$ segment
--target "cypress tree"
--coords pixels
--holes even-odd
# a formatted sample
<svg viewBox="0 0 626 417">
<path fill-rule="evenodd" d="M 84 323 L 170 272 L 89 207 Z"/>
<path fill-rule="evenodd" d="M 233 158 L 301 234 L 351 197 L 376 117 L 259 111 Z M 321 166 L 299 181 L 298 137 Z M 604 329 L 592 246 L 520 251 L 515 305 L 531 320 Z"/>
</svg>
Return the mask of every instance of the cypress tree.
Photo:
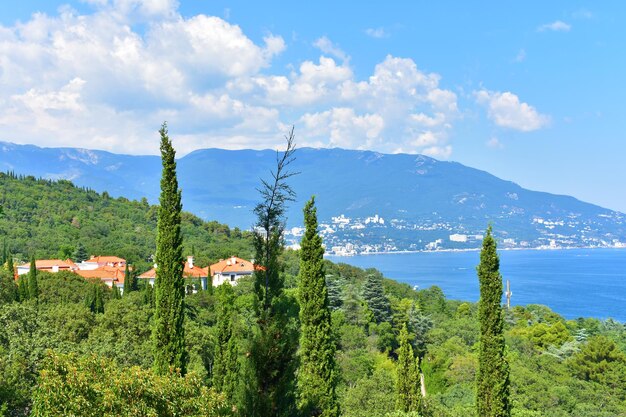
<svg viewBox="0 0 626 417">
<path fill-rule="evenodd" d="M 6 266 L 7 270 L 13 275 L 15 274 L 15 269 L 13 259 L 12 253 L 11 255 L 10 251 L 7 255 Z"/>
<path fill-rule="evenodd" d="M 95 284 L 94 287 L 94 303 L 93 312 L 96 313 L 104 313 L 104 303 L 102 291 L 102 286 L 101 288 L 100 284 Z"/>
<path fill-rule="evenodd" d="M 160 375 L 164 375 L 172 368 L 180 370 L 181 374 L 185 374 L 188 357 L 185 349 L 184 326 L 184 306 L 185 284 L 183 276 L 183 266 L 181 224 L 181 192 L 178 187 L 176 172 L 175 152 L 168 136 L 167 126 L 165 122 L 160 129 L 161 140 L 160 145 L 163 169 L 162 171 L 160 205 L 158 211 L 156 262 L 157 266 L 155 285 L 155 323 L 153 331 L 154 355 L 154 371 Z"/>
<path fill-rule="evenodd" d="M 376 273 L 372 273 L 368 275 L 363 288 L 363 297 L 374 316 L 375 323 L 388 322 L 391 318 L 391 306 L 389 300 L 385 295 L 380 274 Z"/>
<path fill-rule="evenodd" d="M 118 287 L 113 281 L 111 291 L 112 289 L 111 298 L 114 299 L 121 299 L 121 295 L 119 287 Z"/>
<path fill-rule="evenodd" d="M 421 398 L 420 387 L 418 363 L 416 359 L 411 345 L 406 323 L 404 323 L 399 335 L 399 342 L 397 368 L 397 392 L 396 405 L 397 409 L 404 412 L 419 411 Z"/>
<path fill-rule="evenodd" d="M 255 290 L 258 301 L 256 314 L 258 327 L 254 329 L 254 336 L 251 342 L 250 368 L 255 377 L 254 383 L 247 386 L 245 410 L 244 415 L 253 416 L 287 416 L 296 414 L 296 408 L 294 392 L 295 352 L 297 348 L 297 326 L 287 312 L 290 307 L 290 300 L 283 295 L 283 280 L 280 273 L 281 267 L 279 256 L 284 249 L 284 236 L 286 204 L 295 199 L 295 194 L 286 180 L 295 174 L 288 170 L 295 151 L 293 128 L 287 136 L 287 148 L 281 156 L 277 151 L 277 166 L 270 181 L 262 180 L 262 186 L 259 190 L 263 200 L 254 208 L 257 220 L 254 236 L 255 262 L 259 267 L 254 272 Z"/>
<path fill-rule="evenodd" d="M 127 263 L 125 267 L 124 284 L 124 293 L 125 295 L 133 291 L 134 291 L 138 290 L 138 286 L 137 279 L 134 273 L 130 271 L 128 263 Z"/>
<path fill-rule="evenodd" d="M 339 406 L 336 393 L 337 378 L 335 362 L 335 355 L 336 347 L 332 337 L 331 317 L 325 278 L 325 272 L 323 262 L 324 249 L 322 245 L 322 240 L 317 231 L 318 224 L 314 196 L 306 204 L 304 208 L 304 220 L 306 230 L 301 242 L 299 284 L 299 294 L 301 331 L 300 344 L 300 366 L 298 372 L 298 403 L 303 415 L 313 416 L 334 417 L 339 416 Z"/>
<path fill-rule="evenodd" d="M 236 339 L 233 334 L 234 322 L 234 306 L 235 296 L 233 288 L 229 283 L 225 283 L 216 289 L 217 317 L 217 329 L 216 342 L 214 350 L 213 375 L 212 377 L 213 387 L 217 390 L 225 394 L 228 401 L 232 402 L 234 398 L 237 384 L 238 369 L 239 369 L 237 358 L 238 354 Z"/>
<path fill-rule="evenodd" d="M 18 293 L 19 299 L 20 301 L 24 301 L 29 299 L 28 279 L 28 275 L 23 274 L 19 276 L 18 283 Z"/>
<path fill-rule="evenodd" d="M 31 258 L 29 275 L 28 276 L 28 293 L 30 299 L 37 299 L 39 294 L 37 276 L 36 263 L 34 255 Z"/>
<path fill-rule="evenodd" d="M 480 287 L 479 313 L 480 332 L 479 365 L 477 375 L 477 412 L 480 417 L 510 417 L 509 388 L 509 368 L 505 356 L 505 341 L 503 333 L 504 318 L 501 304 L 503 288 L 501 276 L 499 270 L 499 260 L 496 249 L 496 243 L 492 235 L 492 228 L 490 224 L 484 237 L 480 258 L 480 263 L 477 268 Z"/>
</svg>

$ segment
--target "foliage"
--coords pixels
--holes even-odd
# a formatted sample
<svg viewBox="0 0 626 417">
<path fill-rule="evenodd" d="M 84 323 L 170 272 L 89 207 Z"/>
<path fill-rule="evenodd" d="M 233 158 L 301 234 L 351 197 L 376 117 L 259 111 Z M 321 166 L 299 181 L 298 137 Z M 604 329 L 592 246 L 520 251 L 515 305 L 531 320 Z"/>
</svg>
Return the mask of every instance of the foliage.
<svg viewBox="0 0 626 417">
<path fill-rule="evenodd" d="M 155 285 L 155 323 L 153 331 L 154 351 L 154 369 L 157 374 L 163 375 L 174 369 L 184 375 L 186 372 L 188 357 L 185 347 L 184 318 L 184 302 L 185 294 L 184 287 L 182 245 L 181 224 L 181 212 L 182 208 L 181 195 L 176 175 L 175 153 L 168 135 L 167 126 L 164 122 L 159 132 L 161 136 L 160 148 L 163 168 L 161 182 L 161 193 L 158 214 L 156 262 L 157 266 Z"/>
<path fill-rule="evenodd" d="M 363 297 L 369 309 L 373 315 L 375 323 L 378 323 L 390 321 L 391 317 L 391 308 L 389 300 L 385 294 L 380 273 L 372 273 L 368 275 L 363 287 Z"/>
<path fill-rule="evenodd" d="M 246 414 L 255 416 L 282 415 L 286 416 L 295 413 L 294 381 L 295 377 L 295 354 L 297 346 L 297 328 L 296 317 L 286 314 L 295 300 L 284 293 L 284 281 L 281 275 L 282 266 L 279 257 L 284 249 L 284 236 L 286 204 L 294 199 L 295 193 L 286 181 L 295 174 L 289 171 L 295 149 L 293 127 L 286 137 L 287 143 L 286 150 L 281 154 L 277 151 L 276 170 L 272 172 L 270 181 L 263 180 L 260 190 L 261 200 L 254 209 L 257 219 L 254 236 L 255 260 L 259 266 L 254 273 L 254 287 L 258 303 L 256 308 L 258 326 L 254 330 L 250 344 L 250 358 L 249 369 L 255 376 L 255 383 L 248 386 Z"/>
<path fill-rule="evenodd" d="M 238 347 L 236 338 L 234 334 L 235 316 L 235 309 L 234 307 L 235 295 L 234 291 L 230 283 L 226 282 L 217 288 L 215 292 L 217 305 L 217 321 L 216 325 L 217 329 L 215 340 L 212 371 L 212 384 L 218 391 L 224 393 L 228 401 L 232 403 L 236 392 L 237 382 L 237 377 L 239 369 L 238 358 Z"/>
<path fill-rule="evenodd" d="M 299 407 L 304 415 L 335 417 L 339 415 L 339 407 L 336 394 L 337 376 L 335 362 L 335 342 L 332 337 L 331 320 L 326 284 L 323 260 L 324 249 L 322 245 L 322 240 L 317 231 L 317 213 L 314 196 L 305 204 L 304 211 L 305 233 L 301 241 L 300 270 L 298 292 L 299 297 L 301 334 L 300 340 L 298 380 Z"/>
<path fill-rule="evenodd" d="M 491 226 L 489 226 L 483 241 L 483 245 L 480 256 L 480 263 L 477 268 L 480 287 L 479 311 L 480 335 L 479 365 L 477 379 L 477 407 L 478 415 L 482 417 L 500 417 L 510 415 L 509 392 L 509 368 L 505 356 L 505 343 L 503 331 L 503 317 L 501 303 L 503 289 L 502 284 L 502 278 L 499 272 L 499 260 L 496 250 L 496 243 L 491 234 Z"/>
<path fill-rule="evenodd" d="M 146 415 L 153 416 L 213 416 L 226 415 L 223 397 L 206 388 L 198 377 L 191 374 L 183 378 L 176 374 L 157 375 L 148 370 L 133 367 L 122 370 L 118 368 L 105 358 L 92 357 L 78 358 L 74 355 L 59 355 L 50 353 L 46 359 L 40 374 L 39 383 L 33 395 L 33 416 L 81 416 L 85 417 Z"/>
<path fill-rule="evenodd" d="M 419 411 L 421 397 L 419 375 L 419 371 L 412 347 L 409 340 L 409 336 L 406 324 L 405 323 L 400 332 L 399 339 L 400 346 L 398 350 L 397 373 L 397 384 L 396 403 L 399 410 L 404 412 L 415 411 Z"/>
</svg>

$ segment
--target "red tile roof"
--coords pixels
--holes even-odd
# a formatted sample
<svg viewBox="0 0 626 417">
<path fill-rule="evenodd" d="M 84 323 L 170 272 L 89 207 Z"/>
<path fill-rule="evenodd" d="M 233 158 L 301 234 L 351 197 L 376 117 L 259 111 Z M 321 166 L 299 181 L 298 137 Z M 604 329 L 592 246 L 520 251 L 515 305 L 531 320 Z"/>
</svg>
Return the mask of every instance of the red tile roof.
<svg viewBox="0 0 626 417">
<path fill-rule="evenodd" d="M 51 269 L 55 266 L 59 266 L 59 270 L 70 270 L 74 265 L 72 262 L 71 264 L 65 261 L 58 259 L 50 259 L 48 260 L 36 260 L 35 262 L 37 270 L 46 269 Z M 26 268 L 30 267 L 30 263 L 25 263 L 25 264 L 18 266 L 22 268 L 26 267 Z"/>
<path fill-rule="evenodd" d="M 234 256 L 227 259 L 218 262 L 210 266 L 211 276 L 215 275 L 216 273 L 220 273 L 224 274 L 229 273 L 243 273 L 247 272 L 252 273 L 256 267 L 249 261 Z"/>
<path fill-rule="evenodd" d="M 126 263 L 126 260 L 122 258 L 115 256 L 94 256 L 84 262 L 94 262 L 99 264 L 116 263 Z"/>
<path fill-rule="evenodd" d="M 125 269 L 120 267 L 112 267 L 105 266 L 92 270 L 79 270 L 73 271 L 82 277 L 87 279 L 92 278 L 98 278 L 102 280 L 111 280 L 116 281 L 120 283 L 124 283 L 125 273 Z"/>
<path fill-rule="evenodd" d="M 195 265 L 190 269 L 188 262 L 184 262 L 183 276 L 186 277 L 195 278 L 208 277 L 208 268 L 202 268 Z M 156 278 L 156 269 L 152 267 L 152 269 L 143 273 L 138 278 Z"/>
</svg>

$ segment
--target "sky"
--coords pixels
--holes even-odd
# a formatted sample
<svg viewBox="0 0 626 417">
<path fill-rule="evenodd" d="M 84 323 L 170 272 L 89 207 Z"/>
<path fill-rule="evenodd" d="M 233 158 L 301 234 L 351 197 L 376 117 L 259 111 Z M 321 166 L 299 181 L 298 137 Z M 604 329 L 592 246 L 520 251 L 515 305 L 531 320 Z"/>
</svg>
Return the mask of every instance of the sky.
<svg viewBox="0 0 626 417">
<path fill-rule="evenodd" d="M 129 154 L 158 154 L 158 129 L 165 120 L 179 157 L 199 148 L 261 149 L 282 147 L 285 132 L 294 125 L 298 146 L 335 147 L 393 153 L 418 153 L 475 167 L 534 190 L 568 195 L 626 213 L 626 106 L 626 2 L 559 1 L 543 2 L 374 1 L 258 2 L 207 0 L 105 0 L 57 1 L 32 0 L 0 3 L 0 140 L 50 147 L 80 147 Z"/>
</svg>

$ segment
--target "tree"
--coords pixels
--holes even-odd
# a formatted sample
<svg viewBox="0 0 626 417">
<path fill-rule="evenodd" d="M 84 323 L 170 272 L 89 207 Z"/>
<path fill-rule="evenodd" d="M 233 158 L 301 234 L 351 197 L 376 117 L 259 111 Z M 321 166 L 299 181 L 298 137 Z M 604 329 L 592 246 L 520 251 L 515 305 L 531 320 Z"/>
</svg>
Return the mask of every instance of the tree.
<svg viewBox="0 0 626 417">
<path fill-rule="evenodd" d="M 124 284 L 124 293 L 125 295 L 133 291 L 134 291 L 138 290 L 138 286 L 137 279 L 135 273 L 130 271 L 128 263 L 127 263 L 125 267 Z"/>
<path fill-rule="evenodd" d="M 18 281 L 18 293 L 19 299 L 20 301 L 24 301 L 29 299 L 28 279 L 28 275 L 23 274 L 19 276 Z"/>
<path fill-rule="evenodd" d="M 421 397 L 418 364 L 411 345 L 406 322 L 400 330 L 397 366 L 396 405 L 399 410 L 404 412 L 415 411 L 419 411 Z"/>
<path fill-rule="evenodd" d="M 181 374 L 185 375 L 188 358 L 185 348 L 184 327 L 184 287 L 181 224 L 181 192 L 178 187 L 176 171 L 175 151 L 168 136 L 167 125 L 164 122 L 160 130 L 161 139 L 160 146 L 163 170 L 162 169 L 160 204 L 158 211 L 156 263 L 157 264 L 155 286 L 155 323 L 153 332 L 154 354 L 154 369 L 157 374 L 163 375 L 169 372 L 172 368 L 180 370 Z"/>
<path fill-rule="evenodd" d="M 390 321 L 391 317 L 391 306 L 389 300 L 385 295 L 380 274 L 376 273 L 373 273 L 368 275 L 363 288 L 363 297 L 366 302 L 368 307 L 373 314 L 375 322 L 378 323 Z"/>
<path fill-rule="evenodd" d="M 298 372 L 298 385 L 299 407 L 305 415 L 335 417 L 339 415 L 339 406 L 336 394 L 337 377 L 335 362 L 335 354 L 336 348 L 332 335 L 331 317 L 327 292 L 323 259 L 324 249 L 322 245 L 322 240 L 317 231 L 318 226 L 314 196 L 305 204 L 304 211 L 305 233 L 301 241 L 299 287 L 300 320 L 301 326 L 300 349 L 300 366 Z"/>
<path fill-rule="evenodd" d="M 509 389 L 509 367 L 505 357 L 505 341 L 503 333 L 504 318 L 501 304 L 503 288 L 501 276 L 499 270 L 499 260 L 496 249 L 496 243 L 492 235 L 492 228 L 490 224 L 484 237 L 480 258 L 480 263 L 477 268 L 480 287 L 479 313 L 480 331 L 479 364 L 477 376 L 477 412 L 480 417 L 493 417 L 510 416 Z"/>
<path fill-rule="evenodd" d="M 38 284 L 37 279 L 37 274 L 36 263 L 34 255 L 31 258 L 29 275 L 28 276 L 28 293 L 30 299 L 37 299 L 39 294 Z"/>
<path fill-rule="evenodd" d="M 0 305 L 7 304 L 18 300 L 19 298 L 18 289 L 15 283 L 13 274 L 7 271 L 0 269 Z"/>
<path fill-rule="evenodd" d="M 88 258 L 88 254 L 85 248 L 81 242 L 78 242 L 78 243 L 72 255 L 72 258 L 75 263 L 79 263 L 82 262 Z"/>
<path fill-rule="evenodd" d="M 33 406 L 32 415 L 37 417 L 48 416 L 82 416 L 86 417 L 109 416 L 153 416 L 158 417 L 177 416 L 206 417 L 227 415 L 228 410 L 222 396 L 203 386 L 201 379 L 196 374 L 181 378 L 178 374 L 156 375 L 151 371 L 137 367 L 118 369 L 110 360 L 94 356 L 80 357 L 74 354 L 58 355 L 50 351 L 41 365 L 43 369 L 33 396 Z"/>
<path fill-rule="evenodd" d="M 121 299 L 121 295 L 119 287 L 118 287 L 113 281 L 111 290 L 112 290 L 111 294 L 111 298 L 114 299 Z"/>
<path fill-rule="evenodd" d="M 224 393 L 229 402 L 233 401 L 236 389 L 238 372 L 239 368 L 238 363 L 238 351 L 237 342 L 233 332 L 234 328 L 234 309 L 235 295 L 231 283 L 225 282 L 216 289 L 217 315 L 217 331 L 213 359 L 213 373 L 212 377 L 213 387 L 220 392 Z"/>
<path fill-rule="evenodd" d="M 85 300 L 85 306 L 90 309 L 94 313 L 104 313 L 104 303 L 101 284 L 99 283 L 93 283 L 90 292 L 87 296 Z"/>
<path fill-rule="evenodd" d="M 290 309 L 290 299 L 283 294 L 283 280 L 280 274 L 281 268 L 279 256 L 284 249 L 284 237 L 286 204 L 295 199 L 295 193 L 286 181 L 296 173 L 289 171 L 289 165 L 294 161 L 293 154 L 295 150 L 293 127 L 286 137 L 287 143 L 286 150 L 281 154 L 277 151 L 277 166 L 270 181 L 263 180 L 260 190 L 261 200 L 254 209 L 257 219 L 254 236 L 255 260 L 254 287 L 258 302 L 256 309 L 258 327 L 255 331 L 251 344 L 250 366 L 255 376 L 255 386 L 249 385 L 247 393 L 247 415 L 264 416 L 290 415 L 294 413 L 295 404 L 293 388 L 295 367 L 295 352 L 297 345 L 297 327 L 286 310 Z"/>
<path fill-rule="evenodd" d="M 343 304 L 343 289 L 342 289 L 345 285 L 345 281 L 340 277 L 335 277 L 331 275 L 326 275 L 326 284 L 329 302 L 329 307 L 332 311 L 337 310 L 341 308 Z"/>
</svg>

